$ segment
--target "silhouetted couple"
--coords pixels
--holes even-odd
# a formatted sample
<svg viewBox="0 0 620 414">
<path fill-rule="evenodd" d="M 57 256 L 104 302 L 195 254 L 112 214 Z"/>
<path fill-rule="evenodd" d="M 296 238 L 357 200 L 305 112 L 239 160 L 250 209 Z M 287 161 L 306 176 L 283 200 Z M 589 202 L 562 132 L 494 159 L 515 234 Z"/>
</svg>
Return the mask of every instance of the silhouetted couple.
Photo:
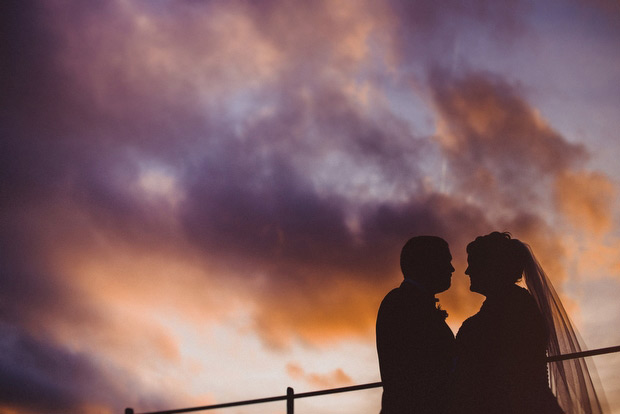
<svg viewBox="0 0 620 414">
<path fill-rule="evenodd" d="M 404 282 L 387 294 L 379 309 L 376 328 L 378 354 L 383 385 L 382 414 L 454 413 L 499 414 L 542 414 L 563 412 L 549 387 L 546 357 L 550 342 L 550 333 L 557 342 L 558 334 L 552 322 L 544 318 L 553 318 L 549 291 L 556 295 L 527 245 L 505 233 L 494 232 L 477 238 L 467 246 L 468 262 L 466 273 L 470 278 L 472 291 L 485 295 L 486 299 L 479 312 L 465 321 L 455 337 L 445 321 L 447 314 L 437 304 L 436 294 L 449 289 L 453 272 L 452 257 L 447 242 L 436 236 L 421 236 L 412 238 L 403 247 L 400 259 Z M 526 275 L 529 291 L 515 284 Z"/>
</svg>

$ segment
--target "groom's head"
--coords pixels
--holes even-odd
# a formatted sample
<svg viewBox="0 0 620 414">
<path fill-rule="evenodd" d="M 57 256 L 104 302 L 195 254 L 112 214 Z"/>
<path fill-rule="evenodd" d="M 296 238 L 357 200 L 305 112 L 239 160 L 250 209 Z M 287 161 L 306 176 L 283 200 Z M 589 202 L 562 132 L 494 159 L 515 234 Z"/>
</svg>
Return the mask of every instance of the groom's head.
<svg viewBox="0 0 620 414">
<path fill-rule="evenodd" d="M 433 293 L 438 293 L 446 290 L 450 287 L 452 272 L 455 270 L 451 263 L 452 257 L 450 252 L 448 243 L 442 238 L 434 236 L 416 236 L 407 241 L 401 250 L 400 261 L 401 269 L 404 277 L 415 281 L 421 284 L 427 289 Z"/>
</svg>

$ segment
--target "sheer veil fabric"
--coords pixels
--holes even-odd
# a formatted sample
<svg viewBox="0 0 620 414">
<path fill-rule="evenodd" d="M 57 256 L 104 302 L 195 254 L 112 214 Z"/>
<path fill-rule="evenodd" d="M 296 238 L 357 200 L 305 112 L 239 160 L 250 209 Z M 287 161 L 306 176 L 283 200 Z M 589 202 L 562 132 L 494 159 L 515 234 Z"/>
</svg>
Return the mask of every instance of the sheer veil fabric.
<svg viewBox="0 0 620 414">
<path fill-rule="evenodd" d="M 583 350 L 576 332 L 553 286 L 535 257 L 531 249 L 527 244 L 523 244 L 529 254 L 525 262 L 524 274 L 526 286 L 534 298 L 544 318 L 549 334 L 547 350 L 549 356 L 579 352 Z M 557 399 L 559 404 L 566 414 L 599 414 L 603 413 L 602 405 L 604 404 L 597 395 L 588 367 L 584 358 L 549 363 L 549 379 L 551 389 Z"/>
</svg>

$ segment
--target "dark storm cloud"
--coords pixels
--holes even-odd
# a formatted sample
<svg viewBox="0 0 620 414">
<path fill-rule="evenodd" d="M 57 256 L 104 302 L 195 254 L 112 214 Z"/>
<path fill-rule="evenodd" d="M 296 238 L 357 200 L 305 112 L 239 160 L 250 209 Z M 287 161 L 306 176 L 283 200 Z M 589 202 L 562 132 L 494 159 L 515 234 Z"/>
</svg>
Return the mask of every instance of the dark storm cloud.
<svg viewBox="0 0 620 414">
<path fill-rule="evenodd" d="M 58 413 L 79 410 L 95 410 L 99 408 L 115 406 L 120 410 L 124 402 L 138 401 L 132 392 L 127 392 L 130 388 L 125 385 L 124 372 L 107 368 L 95 360 L 89 355 L 57 346 L 51 338 L 37 338 L 15 327 L 1 324 L 0 329 L 0 399 L 6 406 L 29 412 L 39 412 Z M 145 400 L 161 404 L 158 397 L 142 395 Z"/>
<path fill-rule="evenodd" d="M 43 7 L 36 2 L 5 2 L 2 13 L 5 44 L 2 60 L 2 82 L 8 87 L 2 95 L 2 145 L 0 169 L 2 219 L 2 231 L 0 235 L 2 284 L 1 297 L 2 321 L 35 325 L 38 311 L 63 307 L 65 303 L 75 303 L 63 283 L 49 266 L 49 244 L 59 240 L 54 233 L 62 223 L 55 223 L 51 220 L 56 203 L 62 199 L 65 180 L 79 149 L 71 147 L 63 135 L 69 130 L 66 109 L 66 78 L 51 65 L 57 46 L 55 33 L 49 30 L 46 19 L 40 18 Z"/>
<path fill-rule="evenodd" d="M 242 155 L 243 160 L 226 158 L 226 165 L 205 163 L 204 167 L 195 173 L 195 181 L 190 188 L 191 197 L 187 201 L 184 218 L 185 226 L 194 239 L 208 251 L 219 250 L 243 257 L 252 257 L 268 262 L 279 257 L 286 257 L 290 260 L 319 256 L 323 258 L 328 253 L 335 254 L 334 247 L 348 239 L 343 220 L 343 213 L 337 204 L 319 198 L 311 189 L 309 183 L 301 179 L 293 169 L 283 161 L 270 159 L 262 162 L 253 162 Z M 318 240 L 323 240 L 329 244 L 321 245 Z"/>
<path fill-rule="evenodd" d="M 264 173 L 265 165 L 256 165 L 243 173 L 236 167 L 234 176 L 206 167 L 196 174 L 197 180 L 185 207 L 184 222 L 188 233 L 209 253 L 220 255 L 232 254 L 249 260 L 273 264 L 279 260 L 293 268 L 306 269 L 310 266 L 319 268 L 332 265 L 339 271 L 351 270 L 364 277 L 386 267 L 386 254 L 413 233 L 438 233 L 447 235 L 454 231 L 452 225 L 482 218 L 479 212 L 471 208 L 458 209 L 456 201 L 444 196 L 430 194 L 402 203 L 369 203 L 361 207 L 358 231 L 346 225 L 346 204 L 335 197 L 324 197 L 316 193 L 312 186 L 282 161 L 268 163 L 269 173 Z"/>
<path fill-rule="evenodd" d="M 97 368 L 87 359 L 80 355 L 74 355 L 63 349 L 56 348 L 47 341 L 39 341 L 15 329 L 11 329 L 2 324 L 2 332 L 0 365 L 3 373 L 0 379 L 0 397 L 5 404 L 24 407 L 33 411 L 43 411 L 58 412 L 72 409 L 90 397 L 82 394 L 77 390 L 67 389 L 84 381 L 91 382 L 98 377 Z M 103 384 L 93 384 L 95 390 Z"/>
<path fill-rule="evenodd" d="M 54 34 L 45 30 L 45 23 L 36 17 L 41 8 L 37 2 L 3 2 L 2 25 L 2 46 L 1 80 L 3 87 L 3 92 L 0 97 L 2 109 L 2 150 L 0 156 L 1 185 L 3 196 L 1 202 L 3 206 L 33 199 L 41 195 L 50 193 L 63 170 L 56 162 L 61 152 L 62 144 L 57 142 L 64 129 L 63 119 L 67 116 L 62 112 L 64 97 L 62 90 L 66 79 L 59 73 L 49 68 L 49 63 L 57 47 Z M 58 105 L 48 105 L 53 101 Z"/>
</svg>

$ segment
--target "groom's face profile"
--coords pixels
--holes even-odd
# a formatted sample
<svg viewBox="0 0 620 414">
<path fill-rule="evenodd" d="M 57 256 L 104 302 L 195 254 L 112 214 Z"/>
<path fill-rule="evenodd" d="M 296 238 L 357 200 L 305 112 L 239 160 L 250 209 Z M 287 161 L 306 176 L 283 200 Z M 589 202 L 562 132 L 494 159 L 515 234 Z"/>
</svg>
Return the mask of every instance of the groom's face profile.
<svg viewBox="0 0 620 414">
<path fill-rule="evenodd" d="M 427 276 L 428 274 L 428 283 L 434 293 L 439 293 L 445 291 L 450 287 L 452 274 L 455 270 L 451 263 L 452 256 L 447 245 L 443 246 L 439 246 L 428 259 Z"/>
<path fill-rule="evenodd" d="M 419 236 L 413 238 L 405 245 L 401 254 L 401 267 L 406 278 L 416 280 L 421 283 L 430 291 L 434 294 L 445 291 L 450 287 L 452 274 L 455 270 L 451 263 L 452 257 L 447 242 L 439 237 L 429 236 Z"/>
</svg>

